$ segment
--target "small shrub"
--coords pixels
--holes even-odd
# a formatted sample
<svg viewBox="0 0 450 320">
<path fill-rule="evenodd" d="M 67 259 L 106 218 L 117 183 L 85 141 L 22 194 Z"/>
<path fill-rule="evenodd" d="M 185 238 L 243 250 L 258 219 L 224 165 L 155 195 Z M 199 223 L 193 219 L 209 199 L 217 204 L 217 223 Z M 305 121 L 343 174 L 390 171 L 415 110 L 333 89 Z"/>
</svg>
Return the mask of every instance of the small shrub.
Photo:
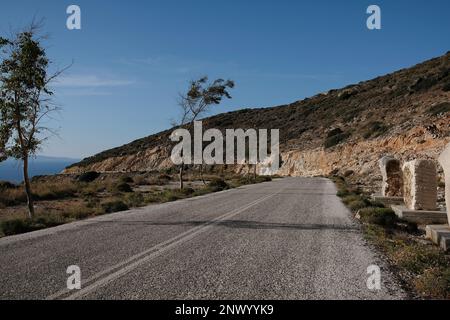
<svg viewBox="0 0 450 320">
<path fill-rule="evenodd" d="M 112 213 L 116 212 L 125 211 L 129 209 L 129 208 L 123 201 L 117 200 L 115 201 L 106 202 L 101 205 L 104 212 L 107 213 Z"/>
<path fill-rule="evenodd" d="M 56 226 L 64 223 L 65 222 L 63 218 L 56 215 L 47 215 L 45 216 L 40 216 L 32 220 L 28 219 L 18 218 L 4 221 L 0 223 L 0 228 L 3 234 L 7 236 L 25 233 L 47 228 Z"/>
<path fill-rule="evenodd" d="M 257 176 L 255 180 L 255 183 L 260 183 L 272 181 L 272 177 L 268 176 Z"/>
<path fill-rule="evenodd" d="M 183 190 L 179 190 L 179 191 L 182 195 L 186 195 L 187 196 L 191 195 L 195 193 L 195 190 L 192 188 L 189 187 L 185 188 L 181 189 Z"/>
<path fill-rule="evenodd" d="M 333 136 L 329 137 L 325 140 L 324 147 L 327 149 L 337 145 L 341 143 L 351 136 L 347 133 L 340 133 Z"/>
<path fill-rule="evenodd" d="M 117 192 L 129 193 L 133 192 L 133 191 L 131 187 L 128 183 L 120 183 L 114 187 Z"/>
<path fill-rule="evenodd" d="M 163 198 L 163 202 L 170 202 L 178 200 L 182 198 L 183 197 L 181 193 L 175 190 L 165 190 L 162 194 Z"/>
<path fill-rule="evenodd" d="M 353 212 L 355 212 L 361 209 L 368 207 L 368 205 L 370 205 L 371 204 L 364 200 L 357 200 L 350 202 L 348 205 L 349 209 Z"/>
<path fill-rule="evenodd" d="M 193 194 L 193 196 L 201 196 L 207 194 L 211 192 L 208 188 L 204 188 L 196 190 Z"/>
<path fill-rule="evenodd" d="M 354 170 L 346 170 L 343 175 L 344 177 L 348 177 L 354 174 Z"/>
<path fill-rule="evenodd" d="M 372 121 L 374 122 L 370 122 L 367 126 L 367 128 L 363 136 L 366 139 L 372 138 L 376 138 L 380 136 L 388 131 L 388 127 L 381 122 L 377 121 Z"/>
<path fill-rule="evenodd" d="M 139 176 L 135 176 L 133 179 L 133 181 L 135 184 L 140 186 L 145 185 L 149 185 L 149 181 L 144 177 L 146 176 L 140 175 Z"/>
<path fill-rule="evenodd" d="M 217 178 L 212 180 L 208 183 L 207 187 L 213 191 L 221 191 L 229 188 L 229 185 L 222 179 Z"/>
<path fill-rule="evenodd" d="M 361 218 L 362 222 L 374 224 L 383 226 L 388 227 L 394 227 L 398 219 L 393 210 L 386 208 L 369 207 L 361 209 L 359 213 Z"/>
<path fill-rule="evenodd" d="M 381 208 L 385 208 L 386 206 L 381 202 L 372 200 L 368 200 L 370 204 L 369 206 L 372 207 Z"/>
<path fill-rule="evenodd" d="M 0 191 L 8 189 L 13 189 L 18 187 L 16 185 L 11 183 L 7 181 L 0 181 Z"/>
<path fill-rule="evenodd" d="M 120 182 L 123 183 L 132 183 L 134 182 L 133 178 L 132 178 L 129 176 L 123 176 L 120 178 Z"/>
<path fill-rule="evenodd" d="M 24 233 L 31 231 L 33 231 L 31 220 L 21 219 L 10 219 L 12 220 L 8 220 L 1 222 L 0 226 L 3 234 L 7 236 Z"/>
<path fill-rule="evenodd" d="M 335 136 L 339 134 L 343 134 L 343 132 L 340 128 L 336 128 L 332 130 L 330 130 L 327 134 L 327 138 L 329 138 Z"/>
<path fill-rule="evenodd" d="M 350 191 L 346 189 L 341 189 L 339 190 L 338 190 L 336 195 L 341 198 L 343 198 L 347 196 L 351 195 Z"/>
<path fill-rule="evenodd" d="M 97 179 L 100 175 L 100 173 L 93 171 L 89 171 L 84 173 L 83 173 L 79 176 L 78 176 L 77 180 L 80 182 L 91 182 Z"/>
<path fill-rule="evenodd" d="M 450 104 L 449 102 L 445 102 L 433 106 L 428 109 L 428 114 L 435 116 L 440 114 L 444 114 L 450 112 Z"/>
<path fill-rule="evenodd" d="M 142 206 L 145 202 L 144 196 L 140 193 L 130 193 L 125 196 L 125 203 L 130 207 L 138 207 Z"/>
</svg>

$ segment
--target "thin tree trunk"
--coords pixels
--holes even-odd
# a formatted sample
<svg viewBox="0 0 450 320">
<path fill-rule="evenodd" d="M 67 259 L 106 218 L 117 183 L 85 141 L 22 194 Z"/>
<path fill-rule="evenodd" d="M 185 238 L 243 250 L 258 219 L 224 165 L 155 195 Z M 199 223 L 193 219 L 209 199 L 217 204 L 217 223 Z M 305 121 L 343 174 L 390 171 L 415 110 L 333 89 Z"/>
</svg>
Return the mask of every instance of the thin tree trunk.
<svg viewBox="0 0 450 320">
<path fill-rule="evenodd" d="M 254 167 L 254 179 L 256 182 L 257 172 L 257 164 L 255 164 Z"/>
<path fill-rule="evenodd" d="M 183 163 L 180 167 L 179 174 L 179 184 L 180 190 L 183 190 L 184 186 L 183 179 L 184 166 Z"/>
<path fill-rule="evenodd" d="M 199 169 L 200 171 L 200 175 L 201 181 L 202 181 L 205 186 L 206 184 L 206 183 L 204 179 L 203 172 L 203 164 L 201 164 Z"/>
<path fill-rule="evenodd" d="M 23 159 L 23 171 L 25 187 L 26 194 L 27 198 L 28 212 L 29 218 L 33 220 L 35 212 L 34 209 L 34 203 L 32 195 L 31 186 L 29 177 L 28 172 L 28 155 L 25 155 Z"/>
</svg>

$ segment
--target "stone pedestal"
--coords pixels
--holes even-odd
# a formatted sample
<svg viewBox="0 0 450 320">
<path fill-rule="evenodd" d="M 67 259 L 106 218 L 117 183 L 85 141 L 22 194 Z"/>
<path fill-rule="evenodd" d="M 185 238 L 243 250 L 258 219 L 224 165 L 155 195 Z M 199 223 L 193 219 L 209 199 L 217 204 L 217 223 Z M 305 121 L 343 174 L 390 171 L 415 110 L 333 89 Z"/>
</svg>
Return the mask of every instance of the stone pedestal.
<svg viewBox="0 0 450 320">
<path fill-rule="evenodd" d="M 448 225 L 427 225 L 426 228 L 426 237 L 439 246 L 445 251 L 449 251 L 450 249 L 450 229 Z"/>
<path fill-rule="evenodd" d="M 404 205 L 392 205 L 391 207 L 394 212 L 400 219 L 408 221 L 417 223 L 418 225 L 439 224 L 445 224 L 447 221 L 447 214 L 445 211 L 433 210 L 414 210 L 406 208 Z"/>
<path fill-rule="evenodd" d="M 437 177 L 436 168 L 434 162 L 430 160 L 414 160 L 403 164 L 403 194 L 406 207 L 411 210 L 427 210 L 432 211 L 436 210 L 437 204 Z"/>
<path fill-rule="evenodd" d="M 439 158 L 439 162 L 442 167 L 444 171 L 445 179 L 445 195 L 447 212 L 448 220 L 449 225 L 450 223 L 450 144 L 448 144 L 445 149 L 442 153 Z"/>
<path fill-rule="evenodd" d="M 400 164 L 400 161 L 390 156 L 385 156 L 379 160 L 379 166 L 381 171 L 382 177 L 382 189 L 381 193 L 383 197 L 401 197 L 402 195 L 403 183 L 402 172 Z"/>
</svg>

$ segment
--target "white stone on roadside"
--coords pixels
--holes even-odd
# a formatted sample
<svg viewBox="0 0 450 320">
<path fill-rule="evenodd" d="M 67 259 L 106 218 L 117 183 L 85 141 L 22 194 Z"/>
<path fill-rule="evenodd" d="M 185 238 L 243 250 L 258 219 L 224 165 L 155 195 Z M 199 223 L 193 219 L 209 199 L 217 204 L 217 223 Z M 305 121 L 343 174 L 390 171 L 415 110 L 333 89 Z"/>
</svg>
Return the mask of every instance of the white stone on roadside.
<svg viewBox="0 0 450 320">
<path fill-rule="evenodd" d="M 436 166 L 432 160 L 414 160 L 403 164 L 403 194 L 406 207 L 411 210 L 436 210 L 437 204 L 437 179 Z"/>
<path fill-rule="evenodd" d="M 448 222 L 450 226 L 450 145 L 449 143 L 441 154 L 439 158 L 439 162 L 442 167 L 444 171 L 445 179 L 445 194 Z"/>
</svg>

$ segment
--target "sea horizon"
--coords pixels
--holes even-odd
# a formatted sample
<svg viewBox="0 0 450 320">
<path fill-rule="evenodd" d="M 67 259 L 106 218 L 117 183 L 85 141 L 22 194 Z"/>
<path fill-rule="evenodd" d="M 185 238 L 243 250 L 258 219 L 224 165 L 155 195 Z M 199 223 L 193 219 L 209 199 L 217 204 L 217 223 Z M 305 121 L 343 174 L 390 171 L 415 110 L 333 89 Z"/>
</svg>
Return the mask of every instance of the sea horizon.
<svg viewBox="0 0 450 320">
<path fill-rule="evenodd" d="M 29 171 L 30 178 L 41 175 L 50 175 L 57 174 L 64 170 L 68 166 L 80 160 L 72 158 L 64 157 L 42 156 L 37 156 L 34 158 L 30 158 Z M 13 183 L 21 183 L 23 180 L 22 165 L 20 160 L 12 159 L 8 159 L 5 161 L 0 163 L 0 181 L 7 181 Z"/>
</svg>

